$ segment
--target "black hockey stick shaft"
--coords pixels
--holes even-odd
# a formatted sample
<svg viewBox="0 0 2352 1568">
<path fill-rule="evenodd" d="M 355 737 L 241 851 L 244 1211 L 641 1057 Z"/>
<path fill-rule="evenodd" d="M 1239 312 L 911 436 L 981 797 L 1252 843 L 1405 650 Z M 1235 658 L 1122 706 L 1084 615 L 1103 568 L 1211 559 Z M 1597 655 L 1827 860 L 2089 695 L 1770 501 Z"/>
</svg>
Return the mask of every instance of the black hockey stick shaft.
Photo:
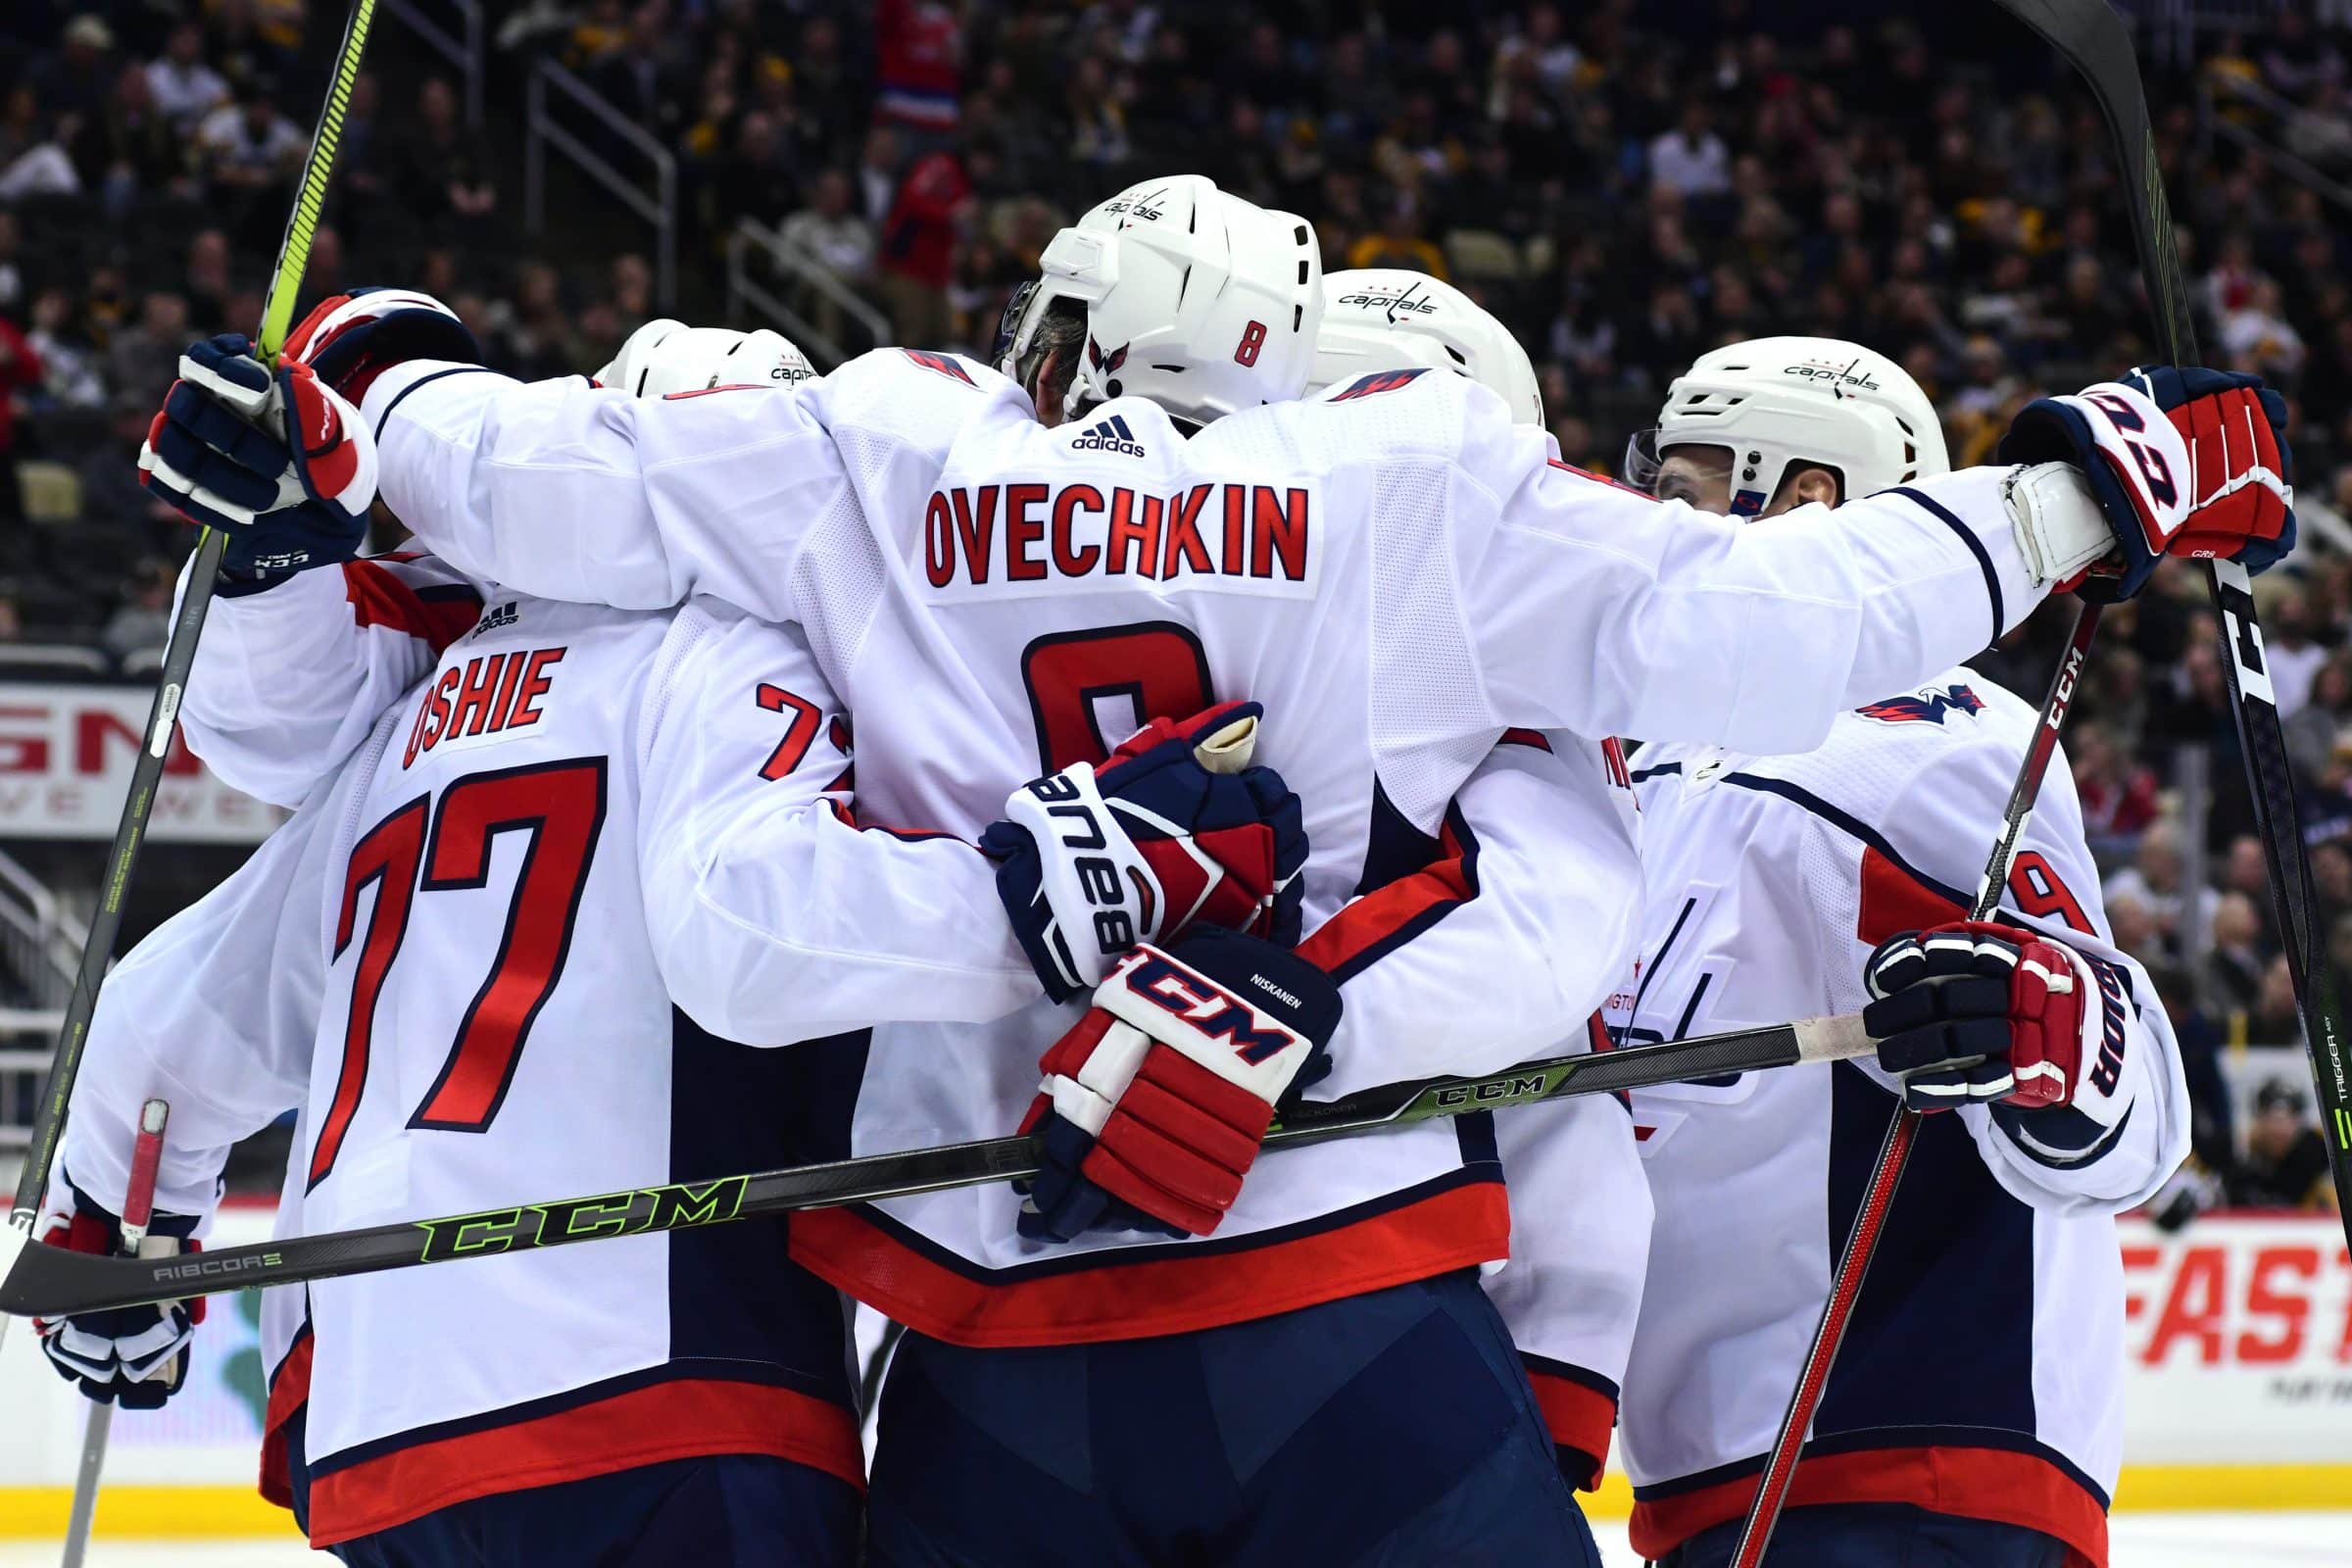
<svg viewBox="0 0 2352 1568">
<path fill-rule="evenodd" d="M 220 529 L 203 529 L 184 594 L 168 638 L 160 681 L 101 885 L 99 903 L 86 939 L 15 1194 L 9 1225 L 29 1234 L 54 1160 L 101 984 L 111 959 L 199 639 L 214 595 L 226 541 Z M 261 359 L 272 364 L 289 328 L 374 11 L 375 0 L 355 0 L 302 174 L 254 341 Z"/>
<path fill-rule="evenodd" d="M 2251 796 L 2320 1099 L 2326 1114 L 2330 1174 L 2352 1243 L 2352 1113 L 2341 1007 L 2296 818 L 2292 776 L 2267 673 L 2247 572 L 2234 563 L 2209 563 L 2209 585 L 2219 616 L 2232 713 L 2246 761 Z M 1997 0 L 2055 49 L 2082 78 L 2102 108 L 2125 175 L 2127 203 L 2160 351 L 2176 367 L 2196 359 L 2193 321 L 2136 59 L 2123 20 L 2102 0 Z M 1760 1568 L 1773 1525 L 1793 1481 L 1796 1462 L 1918 1130 L 1918 1115 L 1904 1108 L 1892 1120 L 1789 1405 L 1767 1461 L 1732 1567 Z M 1977 917 L 1995 906 L 2024 824 L 2020 796 L 2029 809 L 2096 624 L 2099 608 L 2085 603 L 2078 616 L 1978 902 Z"/>
<path fill-rule="evenodd" d="M 1038 1169 L 1035 1140 L 1017 1136 L 282 1240 L 162 1259 L 107 1257 L 0 1238 L 16 1254 L 0 1282 L 0 1313 L 47 1317 L 179 1298 L 194 1294 L 283 1285 L 906 1196 L 1032 1176 Z M 1862 1054 L 1872 1048 L 1856 1016 L 1839 1016 L 1636 1048 L 1537 1060 L 1485 1077 L 1437 1079 L 1369 1089 L 1334 1102 L 1301 1103 L 1266 1136 L 1266 1148 L 1279 1149 L 1510 1105 Z"/>
</svg>

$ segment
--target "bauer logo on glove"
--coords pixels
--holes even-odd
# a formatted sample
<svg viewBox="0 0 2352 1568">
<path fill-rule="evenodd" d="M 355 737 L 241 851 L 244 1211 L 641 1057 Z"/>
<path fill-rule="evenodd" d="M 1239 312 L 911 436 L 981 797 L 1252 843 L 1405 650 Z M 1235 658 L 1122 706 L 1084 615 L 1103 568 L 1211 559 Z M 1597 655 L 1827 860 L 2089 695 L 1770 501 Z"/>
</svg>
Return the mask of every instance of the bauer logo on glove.
<svg viewBox="0 0 2352 1568">
<path fill-rule="evenodd" d="M 2006 1126 L 2054 1160 L 2080 1159 L 2111 1132 L 2121 1117 L 2128 997 L 2116 967 L 2031 929 L 1994 922 L 1960 921 L 1891 938 L 1870 956 L 1864 976 L 1875 1001 L 1864 1009 L 1864 1025 L 1878 1040 L 1878 1063 L 1899 1082 L 1905 1104 L 1922 1111 L 1992 1103 Z"/>
<path fill-rule="evenodd" d="M 1006 816 L 984 833 L 980 847 L 1000 862 L 997 883 L 1010 922 L 1051 999 L 1061 1002 L 1084 993 L 1139 943 L 1168 942 L 1196 923 L 1252 933 L 1289 946 L 1298 938 L 1301 894 L 1297 879 L 1308 853 L 1299 803 L 1273 769 L 1250 766 L 1260 710 L 1256 704 L 1227 704 L 1179 722 L 1156 719 L 1121 744 L 1098 768 L 1081 762 L 1026 784 L 1007 799 Z"/>
</svg>

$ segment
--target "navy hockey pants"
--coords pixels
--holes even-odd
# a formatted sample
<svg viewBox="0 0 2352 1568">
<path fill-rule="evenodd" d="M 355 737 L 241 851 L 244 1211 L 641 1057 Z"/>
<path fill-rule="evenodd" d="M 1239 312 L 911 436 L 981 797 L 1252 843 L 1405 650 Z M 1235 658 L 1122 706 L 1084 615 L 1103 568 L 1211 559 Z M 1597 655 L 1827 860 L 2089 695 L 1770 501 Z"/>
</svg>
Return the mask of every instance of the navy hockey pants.
<svg viewBox="0 0 2352 1568">
<path fill-rule="evenodd" d="M 869 1562 L 873 1568 L 1600 1568 L 1598 1555 L 1500 1320 L 1468 1271 L 1196 1334 L 1067 1347 L 976 1350 L 907 1334 L 884 1384 L 869 1503 Z"/>
<path fill-rule="evenodd" d="M 2017 1525 L 1939 1514 L 1905 1504 L 1822 1504 L 1787 1511 L 1777 1523 L 1766 1556 L 1766 1568 L 2064 1568 L 2069 1549 L 2057 1540 Z M 1658 1568 L 1724 1568 L 1733 1558 L 1741 1525 L 1738 1520 L 1702 1533 L 1661 1560 Z"/>
<path fill-rule="evenodd" d="M 768 1455 L 722 1455 L 662 1462 L 564 1483 L 468 1499 L 328 1549 L 352 1568 L 851 1568 L 858 1562 L 860 1500 L 855 1487 L 824 1471 Z M 297 1518 L 303 1517 L 304 1482 L 296 1466 Z"/>
</svg>

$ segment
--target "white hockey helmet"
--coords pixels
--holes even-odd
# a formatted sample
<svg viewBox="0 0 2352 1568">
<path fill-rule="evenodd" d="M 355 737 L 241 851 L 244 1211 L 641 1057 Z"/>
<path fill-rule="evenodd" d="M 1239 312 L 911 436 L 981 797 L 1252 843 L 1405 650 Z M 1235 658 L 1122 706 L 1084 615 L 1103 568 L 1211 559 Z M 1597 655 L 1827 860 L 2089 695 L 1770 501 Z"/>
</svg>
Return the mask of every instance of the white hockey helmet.
<svg viewBox="0 0 2352 1568">
<path fill-rule="evenodd" d="M 1069 398 L 1075 407 L 1128 395 L 1147 397 L 1174 416 L 1201 423 L 1261 404 L 1295 400 L 1305 388 L 1323 310 L 1319 243 L 1308 221 L 1221 191 L 1205 175 L 1186 174 L 1141 181 L 1098 206 L 1053 239 L 1041 259 L 1041 278 L 1014 295 L 999 331 L 998 367 L 1014 377 L 1054 302 L 1074 299 L 1087 311 L 1087 335 Z"/>
<path fill-rule="evenodd" d="M 1464 376 L 1494 390 L 1509 406 L 1515 423 L 1544 425 L 1543 399 L 1530 356 L 1496 318 L 1452 285 L 1423 272 L 1399 269 L 1369 269 L 1333 272 L 1324 277 L 1325 314 L 1318 337 L 1308 394 L 1365 373 L 1414 365 Z"/>
<path fill-rule="evenodd" d="M 1878 352 L 1844 340 L 1808 337 L 1767 337 L 1740 342 L 1705 353 L 1671 384 L 1656 426 L 1630 441 L 1625 466 L 1627 482 L 1645 490 L 1653 488 L 1661 456 L 1679 445 L 1725 447 L 1732 455 L 1732 514 L 1752 515 L 1767 509 L 1792 464 L 1837 469 L 1846 499 L 1948 471 L 1949 462 L 1939 420 L 1922 389 L 1898 364 Z"/>
<path fill-rule="evenodd" d="M 723 386 L 783 386 L 814 377 L 814 368 L 795 344 L 772 330 L 742 331 L 723 327 L 690 327 L 674 319 L 661 318 L 646 322 L 630 335 L 616 356 L 596 377 L 600 385 L 622 388 L 633 396 L 652 398 Z"/>
</svg>

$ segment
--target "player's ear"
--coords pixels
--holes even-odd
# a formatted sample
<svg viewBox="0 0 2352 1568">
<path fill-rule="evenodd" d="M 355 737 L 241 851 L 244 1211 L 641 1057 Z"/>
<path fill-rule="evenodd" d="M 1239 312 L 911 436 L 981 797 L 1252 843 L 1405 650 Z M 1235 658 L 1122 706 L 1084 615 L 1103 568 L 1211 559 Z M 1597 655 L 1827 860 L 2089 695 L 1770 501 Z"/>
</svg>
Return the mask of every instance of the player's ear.
<svg viewBox="0 0 2352 1568">
<path fill-rule="evenodd" d="M 1836 470 L 1816 466 L 1807 466 L 1794 469 L 1783 483 L 1775 505 L 1767 514 L 1777 514 L 1804 505 L 1816 503 L 1832 507 L 1838 505 L 1841 499 L 1841 485 Z"/>
<path fill-rule="evenodd" d="M 1035 357 L 1027 390 L 1031 397 L 1039 421 L 1047 427 L 1054 427 L 1063 421 L 1065 393 L 1073 377 L 1062 373 L 1061 358 L 1064 351 L 1056 349 Z"/>
</svg>

